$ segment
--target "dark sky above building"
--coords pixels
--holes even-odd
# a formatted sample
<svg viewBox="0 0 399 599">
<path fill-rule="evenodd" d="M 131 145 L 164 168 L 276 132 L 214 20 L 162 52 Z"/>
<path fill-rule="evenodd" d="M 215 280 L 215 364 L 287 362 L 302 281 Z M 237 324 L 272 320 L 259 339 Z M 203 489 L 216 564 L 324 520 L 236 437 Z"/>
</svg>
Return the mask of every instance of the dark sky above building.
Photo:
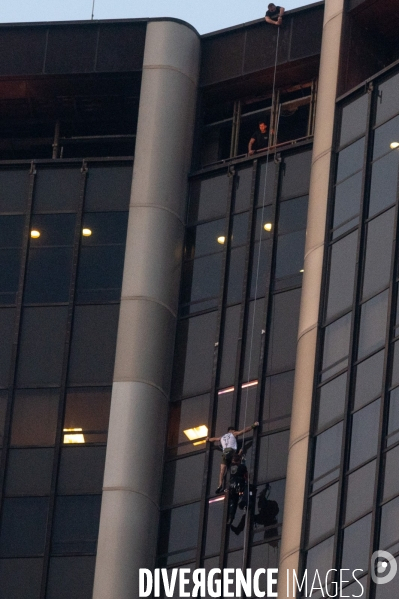
<svg viewBox="0 0 399 599">
<path fill-rule="evenodd" d="M 198 2 L 183 0 L 153 0 L 142 3 L 137 0 L 94 0 L 94 18 L 99 19 L 115 19 L 157 17 L 161 16 L 178 18 L 186 21 L 193 25 L 201 34 L 260 18 L 264 15 L 267 8 L 268 0 L 246 0 L 245 2 L 236 0 L 202 0 Z M 41 0 L 37 3 L 33 3 L 29 0 L 15 0 L 2 6 L 1 17 L 1 23 L 18 22 L 84 20 L 92 18 L 93 0 Z M 287 10 L 296 8 L 313 2 L 302 0 L 285 0 L 283 4 Z"/>
</svg>

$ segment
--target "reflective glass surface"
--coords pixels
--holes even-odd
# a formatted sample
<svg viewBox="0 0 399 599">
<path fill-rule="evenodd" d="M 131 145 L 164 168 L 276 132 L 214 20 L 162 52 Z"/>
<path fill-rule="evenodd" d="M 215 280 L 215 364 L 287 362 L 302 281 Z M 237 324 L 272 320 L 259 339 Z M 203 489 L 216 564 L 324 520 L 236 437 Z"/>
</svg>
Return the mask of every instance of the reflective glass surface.
<svg viewBox="0 0 399 599">
<path fill-rule="evenodd" d="M 15 313 L 15 309 L 0 309 L 0 336 L 2 340 L 0 347 L 0 387 L 7 388 L 9 383 L 9 377 L 10 371 L 13 336 Z"/>
<path fill-rule="evenodd" d="M 224 215 L 226 211 L 228 186 L 229 179 L 225 172 L 222 174 L 215 175 L 206 179 L 192 181 L 189 209 L 189 222 L 201 221 L 216 218 Z"/>
<path fill-rule="evenodd" d="M 305 230 L 301 230 L 286 235 L 282 235 L 278 237 L 276 264 L 276 277 L 281 278 L 300 273 L 303 269 L 305 243 L 306 237 Z"/>
<path fill-rule="evenodd" d="M 389 395 L 389 414 L 387 436 L 387 445 L 389 446 L 399 441 L 399 387 L 397 387 L 391 391 Z"/>
<path fill-rule="evenodd" d="M 372 164 L 372 172 L 370 194 L 369 215 L 370 217 L 387 207 L 391 205 L 396 201 L 398 180 L 399 150 L 395 149 Z"/>
<path fill-rule="evenodd" d="M 244 358 L 243 379 L 244 382 L 255 380 L 258 376 L 260 351 L 261 345 L 264 315 L 264 299 L 260 299 L 255 301 L 251 301 L 249 305 L 247 329 L 246 333 L 245 342 Z"/>
<path fill-rule="evenodd" d="M 351 448 L 350 453 L 350 461 L 349 465 L 350 469 L 354 468 L 374 456 L 377 452 L 378 431 L 380 412 L 380 400 L 377 400 L 354 414 L 352 418 Z"/>
<path fill-rule="evenodd" d="M 353 572 L 357 568 L 361 569 L 365 571 L 368 570 L 369 550 L 371 526 L 371 513 L 369 515 L 356 522 L 344 530 L 343 551 L 341 567 L 343 569 L 349 569 L 348 578 L 350 577 L 350 572 Z"/>
<path fill-rule="evenodd" d="M 376 120 L 376 125 L 384 121 L 398 113 L 397 95 L 397 91 L 399 87 L 399 75 L 396 74 L 378 86 L 378 96 Z"/>
<path fill-rule="evenodd" d="M 282 432 L 269 435 L 262 437 L 260 441 L 259 466 L 258 473 L 258 481 L 262 482 L 284 477 L 286 474 L 286 468 L 288 453 L 289 431 L 284 431 Z"/>
<path fill-rule="evenodd" d="M 357 470 L 348 477 L 347 486 L 347 494 L 345 518 L 345 522 L 348 523 L 363 515 L 372 509 L 374 496 L 374 489 L 376 465 L 376 460 Z"/>
<path fill-rule="evenodd" d="M 64 419 L 64 429 L 76 429 L 79 436 L 79 442 L 90 443 L 97 442 L 105 442 L 107 438 L 108 424 L 111 399 L 111 388 L 93 387 L 95 388 L 71 389 L 67 390 Z M 66 435 L 64 435 L 63 442 L 66 443 L 76 440 L 76 437 L 67 434 L 72 431 L 66 431 Z"/>
<path fill-rule="evenodd" d="M 365 138 L 363 137 L 340 152 L 338 158 L 338 163 L 336 179 L 337 183 L 359 170 L 363 167 Z"/>
<path fill-rule="evenodd" d="M 236 364 L 237 348 L 237 342 L 239 335 L 239 329 L 241 310 L 241 304 L 230 307 L 226 309 L 225 322 L 222 349 L 222 360 L 220 370 L 219 386 L 223 388 L 233 384 Z"/>
<path fill-rule="evenodd" d="M 82 177 L 81 168 L 75 167 L 52 168 L 40 167 L 36 168 L 35 187 L 33 207 L 34 212 L 75 211 L 77 210 L 81 193 Z"/>
<path fill-rule="evenodd" d="M 260 206 L 265 206 L 272 203 L 273 199 L 274 191 L 274 186 L 276 169 L 276 165 L 273 160 L 268 160 L 270 162 L 262 161 L 259 167 L 258 174 L 258 181 L 257 192 L 255 198 L 256 204 Z"/>
<path fill-rule="evenodd" d="M 387 550 L 391 553 L 396 553 L 399 548 L 399 496 L 397 498 L 389 502 L 382 507 L 381 516 L 381 520 L 380 541 L 379 546 L 383 549 Z"/>
<path fill-rule="evenodd" d="M 288 425 L 290 418 L 294 384 L 294 371 L 290 371 L 276 375 L 266 378 L 265 392 L 263 402 L 263 417 L 262 430 L 264 431 Z"/>
<path fill-rule="evenodd" d="M 324 335 L 323 366 L 323 370 L 328 370 L 325 375 L 325 377 L 330 376 L 342 368 L 346 366 L 349 347 L 349 343 L 351 320 L 351 312 L 336 321 L 330 325 L 326 327 Z"/>
<path fill-rule="evenodd" d="M 218 219 L 220 220 L 213 221 L 194 227 L 189 228 L 187 232 L 185 258 L 190 260 L 200 256 L 224 250 L 224 243 L 222 243 L 222 238 L 226 238 L 226 219 Z M 237 217 L 237 219 L 242 218 L 242 214 Z M 221 242 L 217 242 L 219 238 Z"/>
<path fill-rule="evenodd" d="M 274 295 L 273 300 L 272 316 L 267 368 L 268 374 L 272 374 L 293 369 L 295 365 L 298 323 L 301 292 L 300 288 L 294 290 Z"/>
<path fill-rule="evenodd" d="M 50 559 L 50 564 L 46 599 L 69 599 L 73 596 L 76 599 L 91 599 L 92 595 L 95 564 L 95 556 L 75 556 L 71 557 L 54 557 Z"/>
<path fill-rule="evenodd" d="M 30 178 L 29 171 L 26 167 L 20 168 L 0 169 L 0 212 L 23 213 L 26 208 L 28 200 L 29 182 Z"/>
<path fill-rule="evenodd" d="M 0 249 L 0 303 L 4 305 L 16 304 L 16 295 L 18 288 L 20 274 L 21 260 L 21 252 L 15 249 Z"/>
<path fill-rule="evenodd" d="M 200 499 L 202 486 L 205 453 L 201 453 L 196 455 L 168 462 L 165 466 L 164 473 L 164 479 L 162 501 L 162 505 L 165 507 Z M 186 484 L 189 479 L 191 484 Z"/>
<path fill-rule="evenodd" d="M 313 474 L 313 490 L 316 490 L 334 479 L 338 477 L 341 454 L 341 450 L 343 423 L 341 422 L 327 430 L 316 437 L 315 452 L 315 458 Z"/>
<path fill-rule="evenodd" d="M 160 556 L 168 553 L 169 555 L 165 560 L 161 559 L 161 563 L 173 564 L 180 561 L 194 558 L 196 554 L 196 549 L 198 532 L 199 512 L 200 503 L 195 503 L 164 512 L 161 517 L 161 522 L 160 543 L 159 552 Z"/>
<path fill-rule="evenodd" d="M 365 94 L 351 102 L 342 108 L 342 114 L 340 140 L 339 145 L 341 146 L 358 137 L 364 133 L 366 128 L 368 103 L 369 95 Z"/>
<path fill-rule="evenodd" d="M 356 231 L 332 245 L 331 249 L 329 286 L 326 318 L 327 320 L 351 307 L 353 300 L 353 296 L 357 249 L 358 232 Z"/>
<path fill-rule="evenodd" d="M 252 164 L 249 166 L 245 166 L 237 169 L 234 182 L 234 211 L 236 212 L 247 209 L 249 206 L 252 183 L 253 169 Z"/>
<path fill-rule="evenodd" d="M 389 152 L 391 148 L 390 145 L 391 143 L 399 140 L 399 115 L 379 127 L 375 129 L 374 133 L 373 156 L 373 160 L 375 160 L 381 156 Z"/>
<path fill-rule="evenodd" d="M 11 427 L 11 446 L 54 446 L 58 413 L 59 391 L 50 389 L 42 390 L 27 389 L 17 391 L 14 398 L 13 411 Z"/>
<path fill-rule="evenodd" d="M 386 453 L 385 460 L 385 465 L 384 488 L 383 499 L 386 500 L 399 494 L 399 473 L 398 469 L 399 451 L 399 446 L 397 446 Z"/>
<path fill-rule="evenodd" d="M 227 304 L 232 304 L 241 302 L 243 293 L 243 282 L 245 267 L 246 247 L 238 247 L 231 250 L 229 258 L 230 258 L 228 271 L 227 292 Z"/>
<path fill-rule="evenodd" d="M 376 296 L 361 306 L 361 315 L 359 336 L 358 355 L 359 359 L 369 354 L 373 351 L 384 345 L 386 332 L 387 321 L 388 291 L 384 292 Z"/>
<path fill-rule="evenodd" d="M 116 211 L 124 211 L 128 210 L 129 205 L 132 180 L 132 163 L 116 165 L 89 165 L 89 169 L 87 178 L 85 196 L 85 212 L 91 211 L 96 212 L 105 210 Z"/>
<path fill-rule="evenodd" d="M 80 444 L 71 444 L 71 446 L 62 448 L 60 462 L 57 491 L 58 494 L 73 495 L 101 493 L 103 484 L 105 457 L 106 447 L 90 447 L 80 446 Z"/>
<path fill-rule="evenodd" d="M 55 510 L 52 533 L 52 554 L 91 553 L 95 552 L 97 543 L 98 530 L 101 504 L 101 495 L 83 495 L 79 496 L 59 496 L 56 500 Z"/>
<path fill-rule="evenodd" d="M 32 498 L 7 498 L 3 501 L 0 534 L 0 557 L 20 557 L 42 555 L 44 550 L 45 537 L 46 531 L 48 512 L 48 505 L 49 499 L 42 497 L 36 497 Z"/>
<path fill-rule="evenodd" d="M 335 229 L 333 237 L 337 237 L 358 223 L 358 216 L 360 208 L 363 172 L 358 173 L 346 179 L 336 186 L 335 191 L 334 213 L 333 228 Z"/>
<path fill-rule="evenodd" d="M 305 151 L 284 158 L 280 197 L 281 199 L 303 195 L 307 194 L 309 188 L 310 176 L 311 158 L 312 154 L 311 151 Z"/>
<path fill-rule="evenodd" d="M 203 426 L 209 429 L 208 415 L 210 398 L 209 395 L 203 395 L 194 398 L 186 399 L 180 402 L 173 402 L 170 406 L 168 433 L 168 446 L 170 455 L 175 455 L 204 449 L 204 444 L 198 444 L 194 445 L 197 441 L 190 441 L 188 436 L 190 429 L 196 429 Z"/>
<path fill-rule="evenodd" d="M 39 558 L 24 558 L 14 559 L 0 559 L 0 588 L 4 597 L 11 597 L 14 599 L 39 599 L 40 595 L 40 591 L 42 574 L 43 560 Z"/>
<path fill-rule="evenodd" d="M 5 493 L 9 496 L 27 495 L 32 496 L 44 496 L 50 494 L 51 479 L 52 475 L 54 453 L 53 449 L 11 449 L 8 455 L 8 461 Z"/>
<path fill-rule="evenodd" d="M 347 373 L 343 373 L 343 374 L 321 387 L 319 391 L 318 420 L 317 428 L 320 429 L 337 419 L 343 416 L 345 405 L 345 398 L 347 378 Z"/>
<path fill-rule="evenodd" d="M 384 351 L 381 351 L 359 364 L 356 369 L 356 381 L 354 407 L 356 409 L 361 407 L 377 397 L 381 394 L 384 359 Z"/>
<path fill-rule="evenodd" d="M 334 532 L 337 508 L 338 488 L 338 484 L 336 483 L 320 493 L 312 497 L 310 501 L 310 520 L 308 541 L 311 545 L 319 539 L 328 534 Z"/>
</svg>

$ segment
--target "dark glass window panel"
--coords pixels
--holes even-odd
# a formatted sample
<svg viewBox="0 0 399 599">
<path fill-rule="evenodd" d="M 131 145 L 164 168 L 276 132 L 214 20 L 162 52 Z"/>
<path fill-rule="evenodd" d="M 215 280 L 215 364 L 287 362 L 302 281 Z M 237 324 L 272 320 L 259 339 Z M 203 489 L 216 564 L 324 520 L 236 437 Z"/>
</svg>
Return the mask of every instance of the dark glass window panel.
<svg viewBox="0 0 399 599">
<path fill-rule="evenodd" d="M 57 492 L 62 495 L 83 494 L 101 494 L 103 481 L 106 447 L 92 447 L 72 446 L 62 448 L 60 463 Z"/>
<path fill-rule="evenodd" d="M 223 514 L 225 505 L 225 501 L 218 498 L 210 500 L 208 504 L 206 535 L 205 554 L 206 556 L 220 553 L 221 541 L 221 535 L 223 519 Z"/>
<path fill-rule="evenodd" d="M 107 436 L 109 417 L 111 398 L 111 389 L 92 388 L 81 389 L 71 389 L 67 392 L 64 421 L 64 429 L 81 429 L 81 433 L 84 437 L 85 443 L 96 442 L 106 442 Z"/>
<path fill-rule="evenodd" d="M 381 523 L 379 547 L 384 550 L 388 550 L 392 553 L 396 553 L 399 548 L 399 496 L 397 498 L 389 502 L 382 507 L 381 516 Z"/>
<path fill-rule="evenodd" d="M 347 378 L 347 374 L 346 372 L 320 388 L 319 393 L 318 418 L 317 429 L 320 429 L 331 423 L 335 420 L 343 416 L 345 408 L 345 399 Z"/>
<path fill-rule="evenodd" d="M 94 305 L 92 306 L 77 306 L 75 309 L 69 366 L 68 380 L 70 384 L 100 384 L 104 385 L 111 384 L 113 376 L 117 330 L 119 313 L 119 305 Z"/>
<path fill-rule="evenodd" d="M 378 432 L 380 407 L 380 400 L 377 400 L 354 414 L 352 418 L 351 448 L 350 453 L 350 461 L 349 468 L 352 469 L 376 455 L 377 451 Z"/>
<path fill-rule="evenodd" d="M 288 425 L 290 420 L 294 385 L 294 379 L 295 373 L 293 370 L 266 378 L 265 391 L 263 403 L 263 417 L 262 430 L 264 431 Z"/>
<path fill-rule="evenodd" d="M 397 74 L 379 85 L 378 90 L 378 95 L 376 120 L 376 124 L 383 122 L 398 113 L 397 91 L 399 87 L 399 75 Z"/>
<path fill-rule="evenodd" d="M 326 319 L 328 320 L 346 309 L 351 307 L 353 300 L 353 292 L 355 275 L 358 232 L 356 231 L 345 237 L 331 246 L 329 285 Z"/>
<path fill-rule="evenodd" d="M 316 437 L 313 479 L 313 490 L 316 490 L 338 477 L 341 455 L 341 451 L 343 423 L 341 422 L 327 430 Z"/>
<path fill-rule="evenodd" d="M 224 390 L 218 391 L 217 406 L 217 414 L 216 418 L 215 431 L 214 435 L 217 437 L 221 436 L 227 432 L 227 428 L 232 425 L 232 415 L 233 395 L 232 391 L 227 392 Z M 221 457 L 219 453 L 219 459 Z"/>
<path fill-rule="evenodd" d="M 48 498 L 36 497 L 38 498 L 4 498 L 2 513 L 0 535 L 0 555 L 3 557 L 20 557 L 38 555 L 43 554 L 44 550 L 45 539 L 48 511 Z"/>
<path fill-rule="evenodd" d="M 268 541 L 268 539 L 274 539 L 281 534 L 281 525 L 283 520 L 284 508 L 285 485 L 286 481 L 283 479 L 262 485 L 257 487 L 253 521 L 254 522 L 253 535 L 253 542 L 260 541 Z M 275 541 L 270 541 L 270 547 L 276 547 Z"/>
<path fill-rule="evenodd" d="M 7 388 L 9 384 L 9 378 L 11 361 L 13 338 L 15 313 L 15 309 L 0 309 L 0 336 L 1 340 L 0 347 L 0 387 Z"/>
<path fill-rule="evenodd" d="M 0 169 L 0 212 L 6 212 L 17 213 L 25 211 L 28 199 L 30 175 L 29 170 L 23 169 Z"/>
<path fill-rule="evenodd" d="M 399 342 L 397 342 L 393 344 L 393 362 L 392 367 L 391 386 L 396 386 L 399 382 Z"/>
<path fill-rule="evenodd" d="M 320 575 L 323 580 L 327 572 L 332 567 L 334 544 L 334 535 L 311 549 L 307 552 L 306 568 L 308 573 L 308 580 L 313 580 L 317 569 Z"/>
<path fill-rule="evenodd" d="M 336 186 L 335 190 L 334 213 L 333 228 L 335 229 L 340 225 L 349 221 L 348 228 L 357 224 L 358 218 L 354 220 L 354 217 L 359 215 L 362 185 L 362 172 L 359 172 Z M 344 227 L 340 227 L 334 234 L 334 238 L 344 232 Z"/>
<path fill-rule="evenodd" d="M 228 386 L 234 384 L 234 379 L 236 363 L 238 340 L 239 342 L 239 330 L 241 311 L 241 305 L 239 304 L 226 309 L 222 348 L 222 358 L 220 370 L 219 387 L 223 388 Z"/>
<path fill-rule="evenodd" d="M 229 179 L 224 171 L 223 173 L 202 180 L 198 179 L 192 182 L 191 189 L 189 209 L 189 222 L 201 221 L 208 219 L 217 218 L 225 215 L 227 207 L 227 200 Z"/>
<path fill-rule="evenodd" d="M 30 238 L 30 244 L 31 248 L 43 246 L 69 246 L 73 245 L 76 218 L 76 214 L 53 214 L 49 215 L 36 215 L 32 217 L 31 226 L 31 230 L 37 230 L 41 235 L 37 238 Z"/>
<path fill-rule="evenodd" d="M 78 552 L 85 553 L 94 553 L 96 549 L 101 503 L 101 495 L 85 496 L 59 496 L 56 501 L 52 535 L 52 554 L 65 554 Z"/>
<path fill-rule="evenodd" d="M 93 590 L 94 573 L 95 565 L 95 556 L 74 556 L 72 557 L 63 557 L 51 558 L 49 572 L 46 599 L 83 599 L 91 599 Z"/>
<path fill-rule="evenodd" d="M 285 157 L 282 169 L 281 188 L 280 197 L 281 199 L 289 197 L 304 195 L 308 193 L 310 180 L 311 159 L 312 155 L 312 151 L 306 151 Z"/>
<path fill-rule="evenodd" d="M 254 237 L 255 241 L 264 240 L 271 240 L 273 237 L 273 233 L 272 231 L 274 226 L 272 214 L 272 206 L 264 206 L 256 210 L 256 220 L 254 228 Z"/>
<path fill-rule="evenodd" d="M 289 431 L 284 431 L 282 432 L 265 436 L 260 439 L 259 461 L 258 478 L 259 482 L 280 478 L 286 476 L 286 469 L 288 454 Z"/>
<path fill-rule="evenodd" d="M 348 477 L 347 488 L 346 513 L 345 518 L 345 522 L 348 523 L 352 521 L 371 510 L 373 505 L 374 487 L 376 467 L 376 460 L 357 470 Z"/>
<path fill-rule="evenodd" d="M 59 390 L 32 390 L 28 389 L 15 392 L 11 429 L 11 446 L 54 446 L 58 413 Z"/>
<path fill-rule="evenodd" d="M 356 409 L 361 407 L 377 397 L 381 394 L 382 380 L 384 360 L 384 350 L 374 355 L 357 366 L 356 371 L 356 384 L 355 391 L 354 408 Z"/>
<path fill-rule="evenodd" d="M 255 416 L 255 412 L 257 389 L 257 380 L 248 384 L 244 384 L 241 391 L 240 406 L 238 430 L 241 430 L 252 424 L 257 419 Z M 238 442 L 239 448 L 243 442 L 244 448 L 247 444 L 251 444 L 251 440 L 253 435 L 253 431 L 251 431 L 238 438 Z"/>
<path fill-rule="evenodd" d="M 19 248 L 22 244 L 23 232 L 25 217 L 20 215 L 15 216 L 3 215 L 0 218 L 0 248 Z"/>
<path fill-rule="evenodd" d="M 68 307 L 37 307 L 23 309 L 22 326 L 17 375 L 17 386 L 60 384 L 64 352 Z"/>
<path fill-rule="evenodd" d="M 216 297 L 219 295 L 221 283 L 222 266 L 223 256 L 220 252 L 209 256 L 198 258 L 185 264 L 184 269 L 183 295 L 182 299 L 183 303 L 198 302 L 205 299 Z"/>
<path fill-rule="evenodd" d="M 35 180 L 33 211 L 37 212 L 72 211 L 77 210 L 81 193 L 82 177 L 81 168 L 76 167 L 72 167 L 53 168 L 37 167 L 37 172 Z"/>
<path fill-rule="evenodd" d="M 241 302 L 243 293 L 243 283 L 245 267 L 246 247 L 240 247 L 238 248 L 233 248 L 230 253 L 227 288 L 227 304 L 232 304 Z"/>
<path fill-rule="evenodd" d="M 272 374 L 290 370 L 295 367 L 297 337 L 301 291 L 299 288 L 294 290 L 274 295 L 269 343 L 268 360 L 268 374 Z"/>
<path fill-rule="evenodd" d="M 384 488 L 383 499 L 384 501 L 399 494 L 399 471 L 398 467 L 399 459 L 399 445 L 394 448 L 386 453 L 385 460 Z"/>
<path fill-rule="evenodd" d="M 362 358 L 385 344 L 385 338 L 387 322 L 388 290 L 387 290 L 368 301 L 361 306 L 361 313 L 358 352 L 358 358 Z"/>
<path fill-rule="evenodd" d="M 264 299 L 253 301 L 251 301 L 249 305 L 247 328 L 245 339 L 244 353 L 243 382 L 251 381 L 258 378 L 260 352 L 261 346 L 264 315 Z"/>
<path fill-rule="evenodd" d="M 367 228 L 367 244 L 363 288 L 363 299 L 374 294 L 388 285 L 390 277 L 394 219 L 394 210 L 391 209 L 375 219 L 369 222 Z"/>
<path fill-rule="evenodd" d="M 397 195 L 398 178 L 399 150 L 394 150 L 389 153 L 372 164 L 369 211 L 369 217 L 389 206 L 395 203 Z"/>
<path fill-rule="evenodd" d="M 341 597 L 347 596 L 348 597 L 365 597 L 365 590 L 367 587 L 367 583 L 368 577 L 367 575 L 361 578 L 360 577 L 361 572 L 356 572 L 357 580 L 348 585 L 343 585 L 343 594 Z M 349 577 L 350 576 L 346 576 L 346 573 L 342 573 L 344 574 L 343 579 L 343 583 L 346 582 Z"/>
<path fill-rule="evenodd" d="M 258 168 L 258 179 L 257 192 L 255 198 L 256 205 L 265 206 L 273 202 L 275 191 L 275 185 L 276 165 L 273 160 L 267 161 L 262 161 Z"/>
<path fill-rule="evenodd" d="M 302 230 L 290 234 L 279 236 L 277 246 L 276 267 L 275 278 L 281 278 L 297 274 L 303 270 L 305 244 L 306 238 L 306 230 Z"/>
<path fill-rule="evenodd" d="M 271 240 L 263 240 L 265 241 L 255 243 L 254 245 L 251 269 L 251 280 L 250 297 L 253 299 L 265 296 L 267 289 L 267 285 L 271 263 L 271 254 L 272 244 Z"/>
<path fill-rule="evenodd" d="M 300 230 L 306 228 L 307 220 L 308 196 L 303 196 L 290 201 L 281 202 L 279 208 L 278 231 L 280 235 Z"/>
<path fill-rule="evenodd" d="M 185 258 L 190 260 L 199 257 L 203 255 L 210 254 L 224 250 L 224 243 L 222 239 L 226 240 L 226 219 L 221 219 L 207 223 L 189 228 L 187 232 L 186 247 L 186 251 Z"/>
<path fill-rule="evenodd" d="M 209 431 L 209 426 L 208 417 L 210 396 L 207 394 L 177 402 L 173 402 L 170 407 L 167 444 L 171 455 L 183 454 L 188 452 L 201 450 L 205 448 L 204 444 L 194 445 L 194 442 L 189 440 L 184 431 L 190 429 L 205 425 Z M 176 448 L 179 444 L 181 446 Z"/>
<path fill-rule="evenodd" d="M 16 301 L 16 291 L 17 293 L 20 274 L 21 260 L 21 252 L 15 249 L 2 249 L 0 252 L 0 304 L 6 305 L 9 304 L 14 304 Z"/>
<path fill-rule="evenodd" d="M 5 421 L 7 408 L 8 396 L 8 392 L 6 391 L 0 391 L 0 447 L 3 447 Z"/>
<path fill-rule="evenodd" d="M 364 155 L 364 147 L 365 139 L 363 137 L 340 152 L 338 156 L 338 163 L 336 181 L 337 183 L 361 169 L 363 165 Z"/>
<path fill-rule="evenodd" d="M 350 570 L 347 574 L 349 578 L 355 569 L 361 569 L 364 571 L 368 570 L 370 540 L 371 524 L 372 518 L 370 514 L 360 520 L 359 520 L 344 530 L 343 549 L 341 568 Z"/>
<path fill-rule="evenodd" d="M 52 474 L 54 449 L 11 449 L 8 455 L 8 459 L 5 491 L 7 496 L 18 495 L 41 496 L 50 495 L 51 478 Z"/>
<path fill-rule="evenodd" d="M 20 559 L 0 559 L 0 596 L 5 599 L 39 599 L 40 595 L 42 572 L 43 563 L 42 559 L 34 558 L 24 558 Z"/>
<path fill-rule="evenodd" d="M 112 211 L 127 211 L 129 206 L 132 181 L 132 164 L 128 163 L 123 165 L 114 165 L 110 166 L 98 165 L 90 165 L 87 178 L 85 198 L 85 212 Z"/>
<path fill-rule="evenodd" d="M 234 211 L 236 212 L 248 209 L 250 201 L 252 183 L 253 171 L 253 165 L 252 165 L 241 168 L 238 168 L 236 172 L 234 183 Z"/>
<path fill-rule="evenodd" d="M 110 246 L 88 247 L 82 247 L 80 253 L 76 285 L 76 302 L 83 302 L 120 300 L 121 292 L 125 250 L 124 245 L 112 245 Z"/>
<path fill-rule="evenodd" d="M 180 321 L 178 329 L 177 340 L 177 354 L 175 362 L 177 370 L 175 377 L 175 396 L 179 397 L 181 393 L 186 396 L 193 396 L 209 390 L 211 386 L 211 382 L 217 317 L 217 312 L 212 312 L 207 314 Z"/>
<path fill-rule="evenodd" d="M 376 129 L 375 129 L 374 133 L 373 156 L 373 160 L 375 160 L 381 156 L 387 153 L 391 150 L 390 145 L 393 142 L 397 142 L 399 139 L 399 116 L 397 116 Z"/>
<path fill-rule="evenodd" d="M 128 216 L 128 212 L 106 212 L 104 213 L 86 213 L 83 218 L 82 229 L 87 228 L 91 230 L 91 235 L 87 236 L 82 236 L 82 246 L 110 244 L 125 244 L 126 238 Z"/>
<path fill-rule="evenodd" d="M 189 559 L 195 559 L 198 533 L 200 503 L 195 503 L 189 505 L 177 508 L 163 513 L 161 517 L 160 532 L 160 540 L 159 555 L 170 554 L 166 560 L 167 564 L 170 564 Z"/>
<path fill-rule="evenodd" d="M 308 541 L 311 545 L 321 538 L 329 533 L 334 532 L 337 508 L 338 490 L 338 485 L 337 483 L 311 498 L 309 512 L 310 510 L 309 540 Z"/>
<path fill-rule="evenodd" d="M 399 387 L 397 387 L 391 391 L 389 395 L 389 415 L 387 435 L 387 447 L 399 441 Z"/>
<path fill-rule="evenodd" d="M 165 463 L 162 500 L 162 505 L 165 507 L 200 499 L 201 495 L 205 453 L 195 455 Z M 205 444 L 201 447 L 205 448 Z"/>
<path fill-rule="evenodd" d="M 62 247 L 58 248 L 31 248 L 29 253 L 24 294 L 24 303 L 46 303 L 67 302 L 69 297 L 69 291 L 71 275 L 72 261 L 72 248 Z"/>
<path fill-rule="evenodd" d="M 349 344 L 351 320 L 351 312 L 326 327 L 324 338 L 323 361 L 323 370 L 330 369 L 326 372 L 325 377 L 330 376 L 339 370 L 345 367 L 347 363 L 347 358 L 349 350 Z"/>
<path fill-rule="evenodd" d="M 340 135 L 340 146 L 347 144 L 351 140 L 364 134 L 366 128 L 369 94 L 365 94 L 348 104 L 342 108 L 341 132 Z"/>
<path fill-rule="evenodd" d="M 248 227 L 248 221 L 249 213 L 245 212 L 234 216 L 233 221 L 233 227 L 232 232 L 231 243 L 232 247 L 234 247 L 246 244 L 247 239 Z"/>
<path fill-rule="evenodd" d="M 250 565 L 254 572 L 259 568 L 278 568 L 279 562 L 280 541 L 274 541 L 274 542 L 258 545 L 252 548 L 251 553 Z M 259 589 L 263 592 L 267 592 L 267 579 L 264 577 L 260 577 L 259 582 Z M 276 587 L 274 586 L 272 591 L 276 592 Z M 241 562 L 241 568 L 242 566 L 242 560 Z"/>
</svg>

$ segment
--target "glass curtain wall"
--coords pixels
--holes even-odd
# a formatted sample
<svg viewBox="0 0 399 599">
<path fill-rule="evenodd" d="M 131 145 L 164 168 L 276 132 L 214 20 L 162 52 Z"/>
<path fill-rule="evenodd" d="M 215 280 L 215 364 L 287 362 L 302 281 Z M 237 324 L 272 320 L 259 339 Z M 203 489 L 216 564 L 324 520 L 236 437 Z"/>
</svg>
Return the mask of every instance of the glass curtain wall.
<svg viewBox="0 0 399 599">
<path fill-rule="evenodd" d="M 268 567 L 278 565 L 295 360 L 297 331 L 301 290 L 311 151 L 308 146 L 295 153 L 239 163 L 232 168 L 219 170 L 192 179 L 188 218 L 181 298 L 164 475 L 158 558 L 159 567 Z M 248 510 L 230 510 L 228 494 L 216 495 L 222 448 L 205 443 L 206 436 L 222 436 L 230 424 L 240 430 L 257 420 L 261 423 L 259 428 L 245 435 L 243 445 L 252 493 Z"/>
<path fill-rule="evenodd" d="M 396 458 L 399 450 L 398 389 L 399 380 L 398 341 L 398 275 L 397 220 L 399 149 L 399 106 L 397 102 L 398 73 L 375 81 L 362 93 L 354 95 L 337 107 L 338 123 L 334 182 L 331 193 L 322 321 L 319 342 L 319 372 L 314 405 L 307 524 L 304 541 L 306 558 L 302 567 L 317 567 L 322 573 L 331 568 L 363 569 L 357 574 L 364 588 L 363 597 L 379 599 L 396 595 L 398 582 L 375 586 L 369 575 L 371 554 L 378 549 L 389 550 L 396 558 L 399 554 L 399 533 L 398 520 L 399 478 Z M 346 589 L 359 596 L 360 586 L 355 583 Z M 346 572 L 349 584 L 352 575 Z"/>
<path fill-rule="evenodd" d="M 117 329 L 132 169 L 132 161 L 77 162 L 58 161 L 0 166 L 0 371 L 0 441 L 2 447 L 0 469 L 0 596 L 16 599 L 90 599 L 92 591 Z"/>
</svg>

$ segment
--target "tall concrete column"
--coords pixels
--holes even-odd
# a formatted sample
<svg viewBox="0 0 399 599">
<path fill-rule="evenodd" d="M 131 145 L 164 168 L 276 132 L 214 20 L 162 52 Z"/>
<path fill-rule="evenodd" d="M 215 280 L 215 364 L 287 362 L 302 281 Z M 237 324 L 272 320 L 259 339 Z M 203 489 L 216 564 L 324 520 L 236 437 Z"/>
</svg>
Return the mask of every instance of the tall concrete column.
<svg viewBox="0 0 399 599">
<path fill-rule="evenodd" d="M 147 27 L 136 146 L 114 376 L 93 599 L 135 599 L 138 595 L 138 568 L 153 568 L 156 549 L 165 434 L 173 355 L 184 230 L 184 218 L 195 115 L 199 66 L 200 44 L 198 34 L 186 24 L 169 20 L 149 21 Z"/>
<path fill-rule="evenodd" d="M 282 538 L 279 569 L 278 596 L 284 598 L 292 596 L 287 588 L 286 571 L 298 570 L 305 494 L 305 488 L 316 351 L 318 321 L 322 275 L 325 230 L 336 97 L 337 89 L 344 0 L 326 0 L 324 18 L 317 105 L 310 188 L 303 283 L 299 327 L 292 416 L 291 424 Z"/>
</svg>

